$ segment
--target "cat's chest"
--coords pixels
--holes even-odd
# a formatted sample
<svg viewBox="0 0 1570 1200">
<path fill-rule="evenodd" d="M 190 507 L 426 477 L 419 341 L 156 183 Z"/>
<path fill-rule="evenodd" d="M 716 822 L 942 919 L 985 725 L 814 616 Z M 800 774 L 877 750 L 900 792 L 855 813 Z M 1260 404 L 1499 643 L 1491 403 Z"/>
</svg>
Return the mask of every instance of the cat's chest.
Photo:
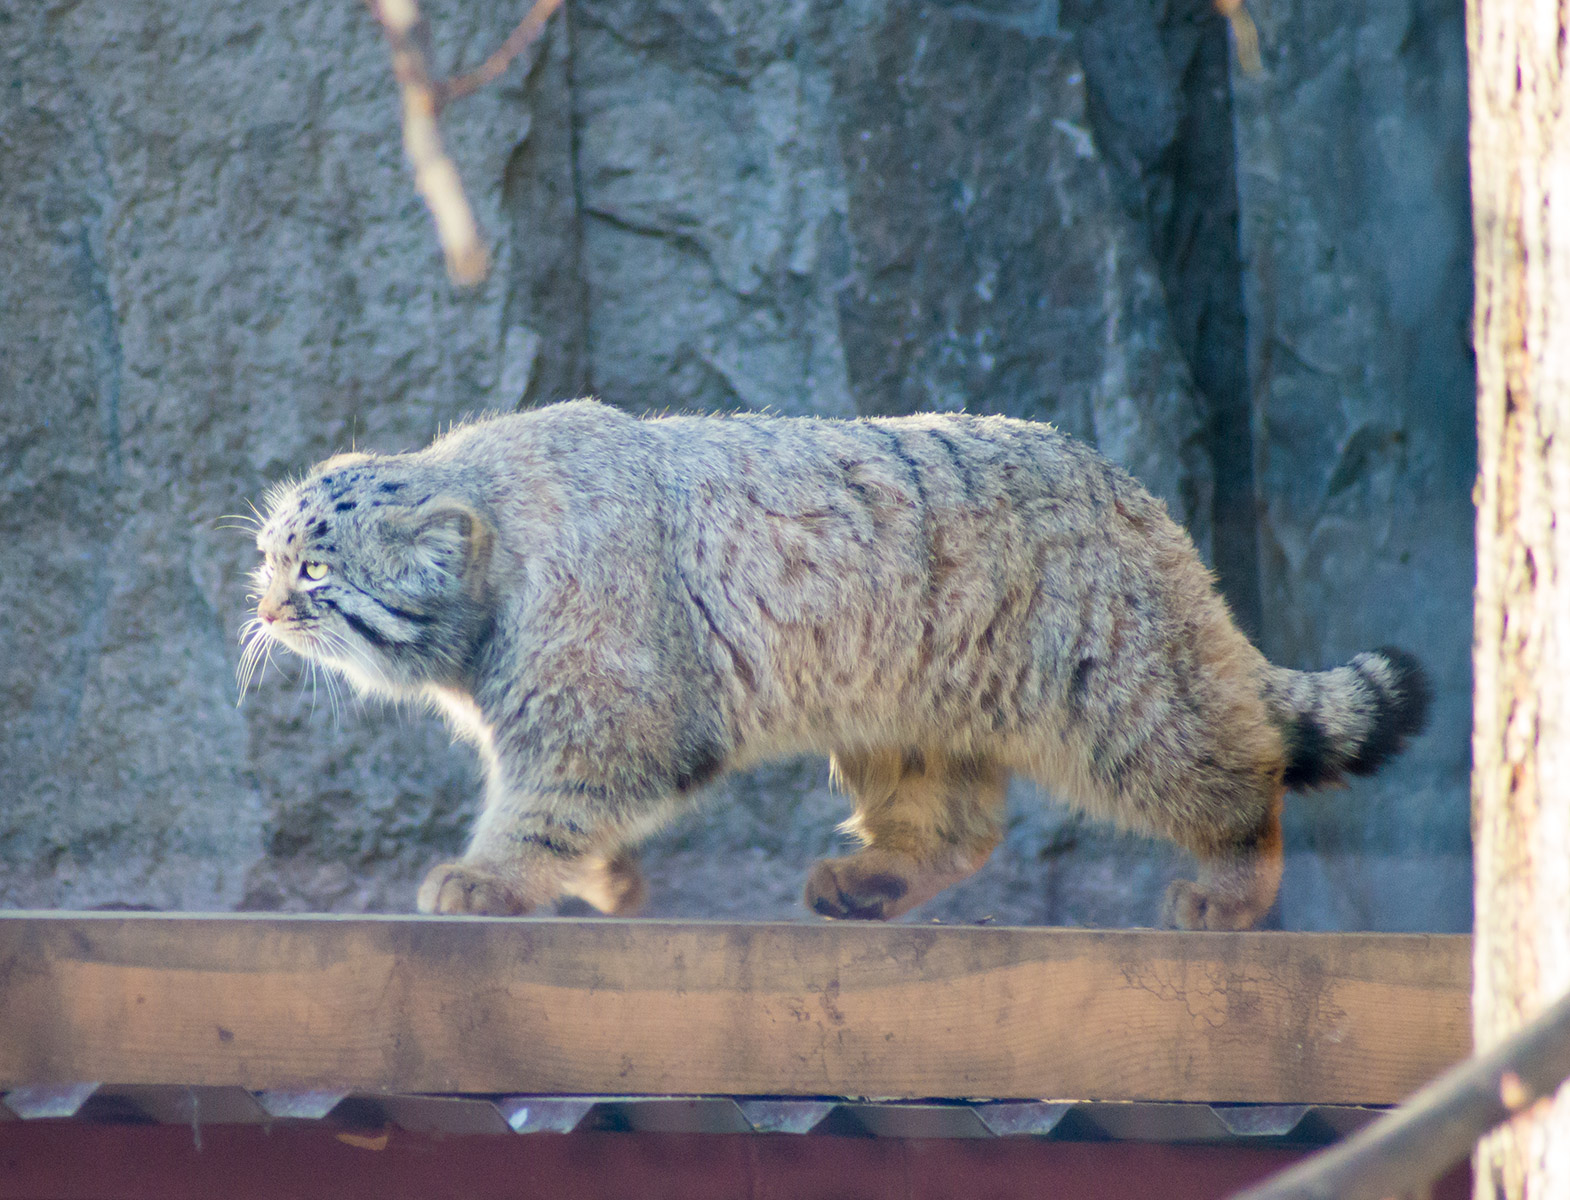
<svg viewBox="0 0 1570 1200">
<path fill-rule="evenodd" d="M 456 735 L 478 746 L 485 747 L 490 741 L 490 728 L 479 706 L 468 692 L 440 685 L 432 685 L 429 689 L 429 695 L 448 720 Z"/>
</svg>

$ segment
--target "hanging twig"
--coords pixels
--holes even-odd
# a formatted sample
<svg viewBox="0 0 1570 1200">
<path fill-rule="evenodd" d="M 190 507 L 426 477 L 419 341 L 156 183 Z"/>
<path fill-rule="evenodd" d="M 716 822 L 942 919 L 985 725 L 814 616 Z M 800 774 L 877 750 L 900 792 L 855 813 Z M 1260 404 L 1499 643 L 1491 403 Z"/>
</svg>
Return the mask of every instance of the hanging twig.
<svg viewBox="0 0 1570 1200">
<path fill-rule="evenodd" d="M 1469 1153 L 1481 1135 L 1555 1091 L 1570 1074 L 1570 998 L 1568 994 L 1517 1033 L 1443 1074 L 1400 1107 L 1345 1141 L 1236 1196 L 1232 1200 L 1377 1200 L 1422 1189 Z"/>
<path fill-rule="evenodd" d="M 443 148 L 437 119 L 447 102 L 468 95 L 500 76 L 514 59 L 535 40 L 563 0 L 537 0 L 499 49 L 474 70 L 445 81 L 434 80 L 430 66 L 428 30 L 414 0 L 365 0 L 385 31 L 391 49 L 394 73 L 402 93 L 405 150 L 415 174 L 415 184 L 433 216 L 451 280 L 464 287 L 483 281 L 488 269 L 488 255 L 456 168 Z"/>
<path fill-rule="evenodd" d="M 1245 74 L 1254 75 L 1261 73 L 1262 65 L 1257 28 L 1246 8 L 1243 0 L 1214 0 L 1215 9 L 1227 19 L 1231 28 L 1238 62 Z"/>
<path fill-rule="evenodd" d="M 508 37 L 502 46 L 473 71 L 454 77 L 438 86 L 438 110 L 452 100 L 470 94 L 500 76 L 511 62 L 540 35 L 546 22 L 561 4 L 563 0 L 536 0 L 529 12 Z"/>
<path fill-rule="evenodd" d="M 415 185 L 432 213 L 450 277 L 455 284 L 468 287 L 483 280 L 488 270 L 488 255 L 457 171 L 443 147 L 437 122 L 439 108 L 438 85 L 432 81 L 428 58 L 426 30 L 415 0 L 366 0 L 383 27 L 390 45 L 394 72 L 402 94 L 405 151 L 415 174 Z"/>
</svg>

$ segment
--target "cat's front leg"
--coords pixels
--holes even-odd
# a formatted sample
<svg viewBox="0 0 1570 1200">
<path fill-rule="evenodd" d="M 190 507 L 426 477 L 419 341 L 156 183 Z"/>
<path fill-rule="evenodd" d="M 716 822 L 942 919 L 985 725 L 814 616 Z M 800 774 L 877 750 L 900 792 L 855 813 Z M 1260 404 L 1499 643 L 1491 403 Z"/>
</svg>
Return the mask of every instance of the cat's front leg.
<svg viewBox="0 0 1570 1200">
<path fill-rule="evenodd" d="M 416 905 L 424 913 L 488 915 L 519 915 L 552 903 L 565 893 L 578 891 L 577 884 L 604 867 L 608 858 L 603 849 L 609 840 L 608 830 L 579 804 L 562 805 L 559 797 L 530 792 L 497 794 L 494 789 L 476 825 L 468 851 L 459 859 L 437 865 L 427 875 L 419 891 Z M 622 870 L 636 875 L 636 864 L 628 860 Z M 640 890 L 629 883 L 625 890 L 629 897 Z"/>
</svg>

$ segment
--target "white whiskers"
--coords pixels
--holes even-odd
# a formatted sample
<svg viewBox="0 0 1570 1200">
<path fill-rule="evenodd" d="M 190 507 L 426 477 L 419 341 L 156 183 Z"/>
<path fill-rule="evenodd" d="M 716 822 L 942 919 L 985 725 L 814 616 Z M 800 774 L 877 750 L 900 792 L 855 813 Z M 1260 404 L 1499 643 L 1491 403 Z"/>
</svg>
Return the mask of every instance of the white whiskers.
<svg viewBox="0 0 1570 1200">
<path fill-rule="evenodd" d="M 214 521 L 214 528 L 222 530 L 238 530 L 254 535 L 263 527 L 265 520 L 261 513 L 248 503 L 251 513 L 223 514 Z"/>
<path fill-rule="evenodd" d="M 259 668 L 264 676 L 275 641 L 266 631 L 265 624 L 259 616 L 253 616 L 242 625 L 240 635 L 242 650 L 236 673 L 239 693 L 237 707 L 241 705 Z"/>
</svg>

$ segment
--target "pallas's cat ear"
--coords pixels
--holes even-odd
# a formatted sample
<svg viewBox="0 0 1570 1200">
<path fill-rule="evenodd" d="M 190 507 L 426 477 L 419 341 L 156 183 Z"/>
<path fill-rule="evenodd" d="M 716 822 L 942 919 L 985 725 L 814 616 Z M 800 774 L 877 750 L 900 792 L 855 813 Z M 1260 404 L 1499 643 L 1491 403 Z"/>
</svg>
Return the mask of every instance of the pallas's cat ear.
<svg viewBox="0 0 1570 1200">
<path fill-rule="evenodd" d="M 458 581 L 475 597 L 482 591 L 494 540 L 494 529 L 484 515 L 465 499 L 440 494 L 411 509 L 403 510 L 389 522 L 395 532 L 401 577 L 422 590 L 441 590 L 445 581 Z"/>
</svg>

